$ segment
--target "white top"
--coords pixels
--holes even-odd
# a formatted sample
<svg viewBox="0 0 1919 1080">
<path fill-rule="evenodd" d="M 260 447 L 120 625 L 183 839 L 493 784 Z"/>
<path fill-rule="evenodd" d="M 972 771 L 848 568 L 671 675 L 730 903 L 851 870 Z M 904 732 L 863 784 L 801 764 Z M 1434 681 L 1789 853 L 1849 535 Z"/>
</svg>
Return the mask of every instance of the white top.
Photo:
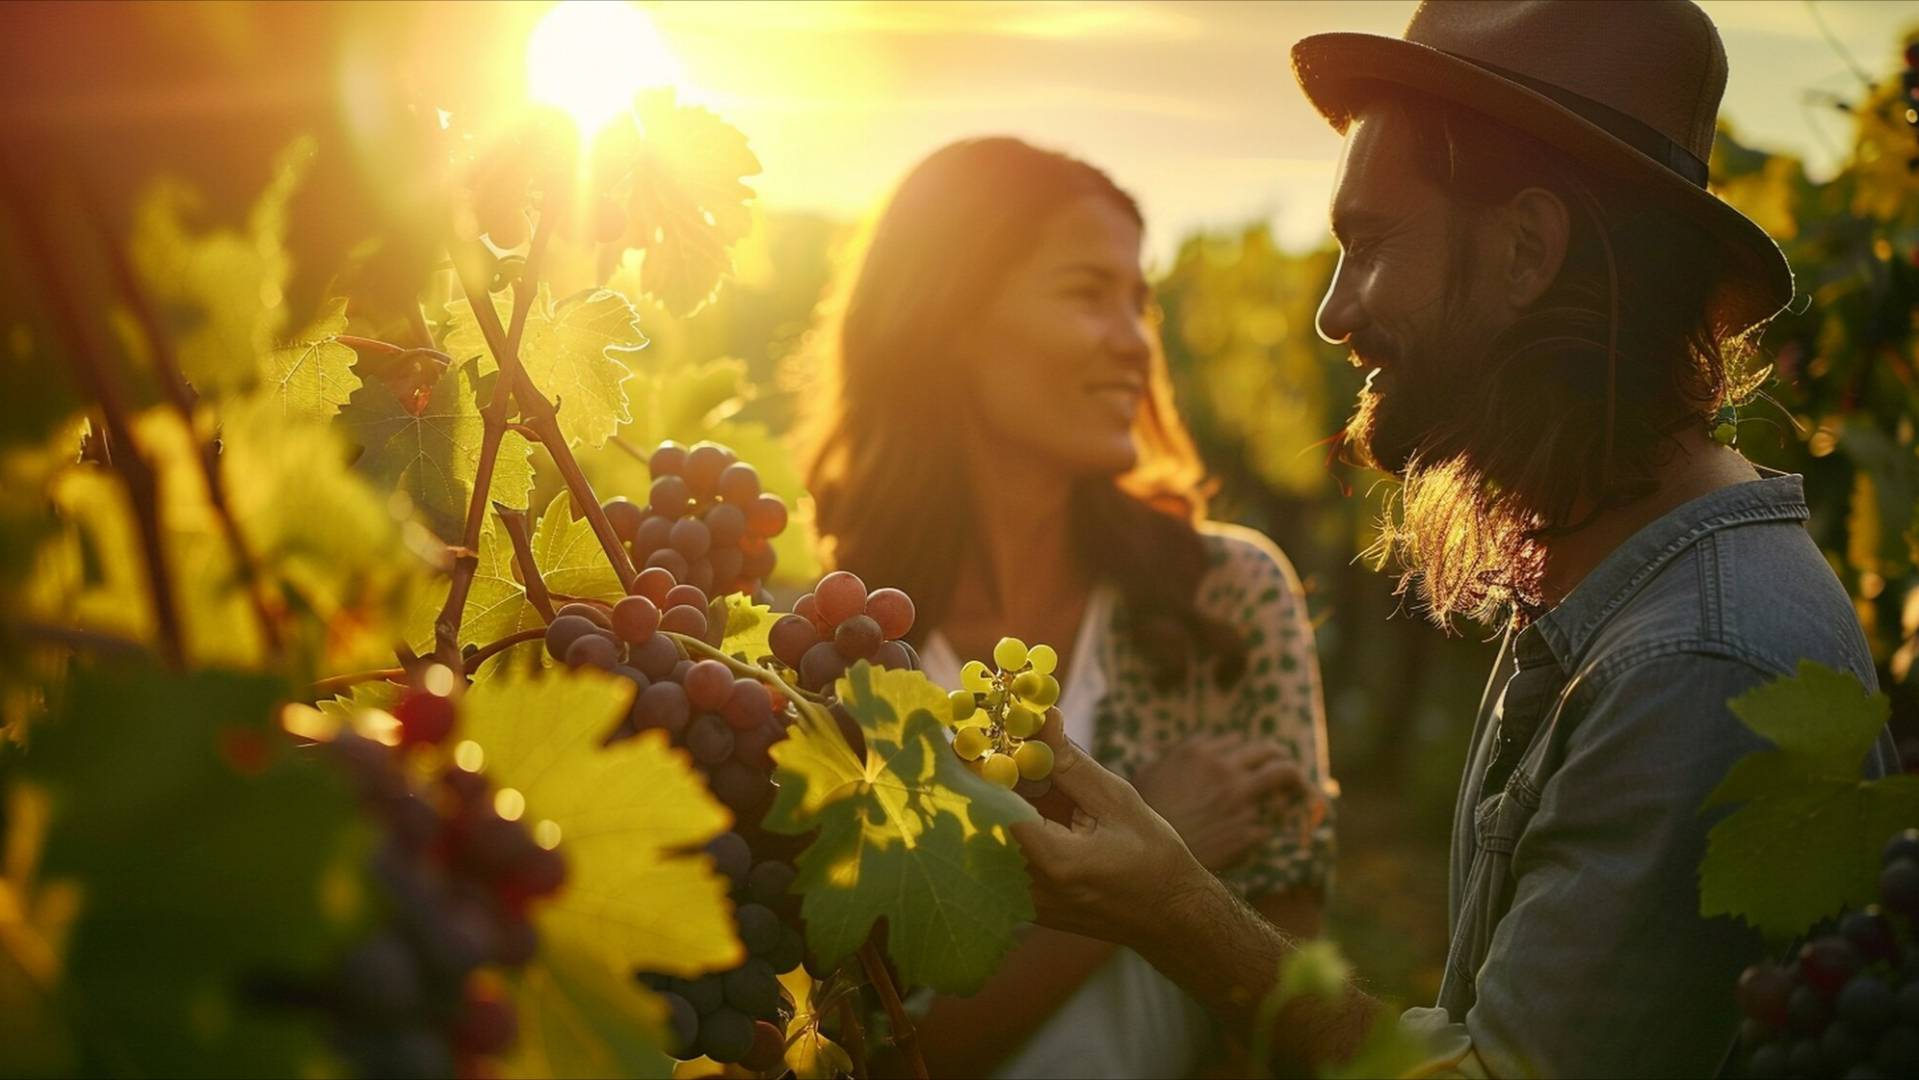
<svg viewBox="0 0 1919 1080">
<path fill-rule="evenodd" d="M 999 1078 L 1078 1077 L 1111 1080 L 1192 1075 L 1211 1040 L 1211 1022 L 1203 1008 L 1135 952 L 1119 948 L 992 1074 Z M 1110 585 L 1099 585 L 1092 591 L 1068 663 L 1068 679 L 1059 700 L 1067 736 L 1089 750 L 1094 744 L 1096 706 L 1107 688 L 1115 593 Z M 937 629 L 929 635 L 921 652 L 922 670 L 933 682 L 946 687 L 960 687 L 961 660 Z"/>
</svg>

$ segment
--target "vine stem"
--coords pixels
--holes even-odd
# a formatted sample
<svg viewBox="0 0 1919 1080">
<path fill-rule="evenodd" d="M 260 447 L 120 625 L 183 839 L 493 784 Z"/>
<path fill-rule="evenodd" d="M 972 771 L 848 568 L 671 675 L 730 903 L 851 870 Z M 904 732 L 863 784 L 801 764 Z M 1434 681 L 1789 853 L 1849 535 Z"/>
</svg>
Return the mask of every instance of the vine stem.
<svg viewBox="0 0 1919 1080">
<path fill-rule="evenodd" d="M 905 1056 L 916 1080 L 928 1080 L 928 1071 L 918 1046 L 915 1032 L 893 980 L 877 947 L 870 939 L 859 948 L 858 954 L 868 982 L 876 991 L 891 1020 L 894 1041 Z"/>
<path fill-rule="evenodd" d="M 551 623 L 555 617 L 555 610 L 533 553 L 527 523 L 527 512 L 495 502 L 492 507 L 507 532 L 514 549 L 515 558 L 521 570 L 525 595 L 545 622 Z"/>
<path fill-rule="evenodd" d="M 670 631 L 657 631 L 680 643 L 690 652 L 722 662 L 738 676 L 772 682 L 776 690 L 794 702 L 804 715 L 812 709 L 813 719 L 830 727 L 837 733 L 837 728 L 819 706 L 820 697 L 789 685 L 777 672 L 739 660 L 698 638 Z"/>
<path fill-rule="evenodd" d="M 394 667 L 339 675 L 316 681 L 309 688 L 310 695 L 316 698 L 329 695 L 363 682 L 382 680 L 401 681 L 409 677 L 408 667 Z M 545 635 L 545 627 L 536 627 L 519 631 L 479 647 L 469 656 L 463 657 L 463 670 L 470 675 L 485 661 L 515 645 L 541 638 Z"/>
<path fill-rule="evenodd" d="M 284 646 L 280 623 L 260 562 L 234 517 L 214 439 L 198 439 L 194 420 L 195 394 L 185 377 L 177 355 L 148 296 L 140 286 L 123 247 L 112 237 L 98 202 L 87 191 L 88 216 L 94 226 L 115 285 L 131 309 L 149 345 L 168 401 L 197 447 L 196 457 L 211 503 L 240 571 L 258 628 L 269 653 L 277 655 Z"/>
<path fill-rule="evenodd" d="M 516 281 L 510 331 L 501 332 L 490 294 L 483 287 L 475 289 L 467 268 L 456 258 L 462 288 L 494 354 L 500 372 L 487 405 L 482 409 L 482 444 L 462 535 L 461 549 L 455 559 L 447 600 L 435 622 L 437 658 L 451 668 L 459 668 L 459 632 L 465 604 L 477 566 L 477 554 L 499 448 L 507 427 L 509 406 L 514 397 L 514 381 L 507 372 L 518 369 L 517 352 L 535 290 Z M 543 222 L 536 225 L 526 269 L 529 278 L 537 274 L 550 232 Z M 514 358 L 511 370 L 508 366 L 508 357 Z"/>
<path fill-rule="evenodd" d="M 837 1003 L 841 1020 L 842 1036 L 853 1065 L 854 1080 L 867 1080 L 866 1055 L 864 1031 L 859 1019 L 852 997 L 841 997 Z"/>
<path fill-rule="evenodd" d="M 47 233 L 47 215 L 36 212 L 10 160 L 0 159 L 0 182 L 13 209 L 13 216 L 40 272 L 38 276 L 67 342 L 84 391 L 90 391 L 98 402 L 108 431 L 112 467 L 120 475 L 135 511 L 144 564 L 162 657 L 175 670 L 184 666 L 185 651 L 178 605 L 169 575 L 159 517 L 156 473 L 133 437 L 129 411 L 107 371 L 85 318 L 59 275 L 57 254 Z"/>
</svg>

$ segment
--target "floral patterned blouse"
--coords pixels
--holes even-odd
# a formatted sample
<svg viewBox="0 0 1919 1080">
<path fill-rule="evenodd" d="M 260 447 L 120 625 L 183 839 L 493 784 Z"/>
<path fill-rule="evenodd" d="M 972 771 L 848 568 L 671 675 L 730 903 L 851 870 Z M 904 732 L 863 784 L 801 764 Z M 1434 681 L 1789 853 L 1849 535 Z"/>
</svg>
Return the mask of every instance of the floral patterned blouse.
<svg viewBox="0 0 1919 1080">
<path fill-rule="evenodd" d="M 1096 707 L 1092 753 L 1106 766 L 1127 777 L 1187 736 L 1233 730 L 1280 741 L 1316 785 L 1330 790 L 1323 698 L 1313 633 L 1302 588 L 1289 561 L 1265 535 L 1239 526 L 1207 522 L 1200 527 L 1211 565 L 1199 583 L 1200 610 L 1240 631 L 1249 650 L 1243 676 L 1221 687 L 1212 676 L 1210 664 L 1195 665 L 1181 685 L 1158 688 L 1151 667 L 1124 632 L 1106 634 L 1101 659 L 1108 689 Z M 1328 811 L 1316 824 L 1301 810 L 1282 822 L 1247 859 L 1221 876 L 1244 896 L 1255 897 L 1296 887 L 1329 888 L 1335 848 L 1333 815 Z M 1125 619 L 1123 602 L 1115 618 Z"/>
</svg>

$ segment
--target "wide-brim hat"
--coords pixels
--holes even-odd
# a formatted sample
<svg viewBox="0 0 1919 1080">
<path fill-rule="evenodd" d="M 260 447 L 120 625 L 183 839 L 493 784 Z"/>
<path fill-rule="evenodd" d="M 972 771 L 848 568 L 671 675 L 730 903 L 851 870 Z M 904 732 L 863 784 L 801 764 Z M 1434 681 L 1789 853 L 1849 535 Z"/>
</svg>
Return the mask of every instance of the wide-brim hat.
<svg viewBox="0 0 1919 1080">
<path fill-rule="evenodd" d="M 1462 105 L 1563 151 L 1576 160 L 1617 177 L 1698 223 L 1713 240 L 1723 273 L 1709 302 L 1712 320 L 1722 332 L 1739 333 L 1773 316 L 1793 298 L 1793 277 L 1785 256 L 1762 228 L 1707 190 L 1707 167 L 1728 66 L 1717 30 L 1703 11 L 1684 0 L 1428 0 L 1417 8 L 1401 38 L 1355 33 L 1326 33 L 1303 38 L 1291 50 L 1296 79 L 1317 110 L 1342 134 L 1379 83 L 1391 84 Z"/>
</svg>

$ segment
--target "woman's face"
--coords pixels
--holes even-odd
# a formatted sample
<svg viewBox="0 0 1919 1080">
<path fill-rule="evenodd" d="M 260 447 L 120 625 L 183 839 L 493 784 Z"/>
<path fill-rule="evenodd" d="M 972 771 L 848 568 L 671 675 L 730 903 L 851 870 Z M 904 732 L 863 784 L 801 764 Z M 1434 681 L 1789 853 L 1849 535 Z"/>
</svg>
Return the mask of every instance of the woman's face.
<svg viewBox="0 0 1919 1080">
<path fill-rule="evenodd" d="M 1018 454 L 1072 476 L 1125 473 L 1138 461 L 1132 425 L 1147 393 L 1151 349 L 1145 315 L 1149 291 L 1140 269 L 1141 230 L 1127 213 L 1107 199 L 1089 194 L 1057 210 L 1041 229 L 1029 258 L 1006 274 L 998 293 L 963 338 L 961 361 L 967 366 L 974 416 L 973 437 L 994 440 L 996 451 Z"/>
</svg>

